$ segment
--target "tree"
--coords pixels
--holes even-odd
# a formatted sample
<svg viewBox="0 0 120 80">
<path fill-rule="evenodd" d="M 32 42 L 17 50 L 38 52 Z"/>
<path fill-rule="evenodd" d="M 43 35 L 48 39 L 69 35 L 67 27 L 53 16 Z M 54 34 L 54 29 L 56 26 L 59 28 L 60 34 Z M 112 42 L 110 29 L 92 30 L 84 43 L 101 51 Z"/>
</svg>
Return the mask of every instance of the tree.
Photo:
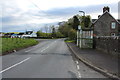
<svg viewBox="0 0 120 80">
<path fill-rule="evenodd" d="M 88 16 L 82 16 L 81 19 L 81 23 L 82 29 L 87 28 L 89 28 L 91 23 L 91 18 L 88 14 Z"/>
<path fill-rule="evenodd" d="M 73 19 L 73 29 L 78 30 L 78 26 L 80 23 L 80 22 L 77 16 L 74 16 Z"/>
<path fill-rule="evenodd" d="M 91 21 L 91 20 L 90 16 L 86 16 L 85 19 L 85 28 L 86 28 L 90 27 Z"/>
<path fill-rule="evenodd" d="M 56 27 L 52 26 L 52 37 L 56 37 L 56 35 L 55 32 L 56 34 L 55 28 Z"/>
<path fill-rule="evenodd" d="M 52 33 L 52 26 L 49 26 L 48 28 L 48 32 L 51 33 Z"/>
<path fill-rule="evenodd" d="M 37 31 L 36 35 L 37 33 L 37 37 L 40 37 L 41 35 L 41 31 Z"/>
<path fill-rule="evenodd" d="M 46 35 L 47 37 L 48 30 L 48 26 L 46 24 L 45 27 L 44 26 L 45 29 Z"/>
<path fill-rule="evenodd" d="M 60 22 L 59 25 L 58 31 L 66 37 L 69 37 L 71 40 L 75 40 L 76 38 L 76 37 L 77 33 L 76 35 L 77 31 L 75 30 L 78 30 L 78 25 L 81 25 L 83 30 L 85 28 L 89 28 L 89 27 L 91 23 L 91 19 L 90 16 L 82 16 L 76 15 L 71 18 L 67 20 L 69 21 L 64 22 Z M 81 22 L 79 20 L 80 18 Z"/>
<path fill-rule="evenodd" d="M 56 36 L 57 38 L 61 38 L 65 36 L 59 32 L 56 32 Z"/>
<path fill-rule="evenodd" d="M 75 29 L 70 29 L 69 34 L 69 39 L 72 40 L 76 40 L 77 34 Z"/>
</svg>

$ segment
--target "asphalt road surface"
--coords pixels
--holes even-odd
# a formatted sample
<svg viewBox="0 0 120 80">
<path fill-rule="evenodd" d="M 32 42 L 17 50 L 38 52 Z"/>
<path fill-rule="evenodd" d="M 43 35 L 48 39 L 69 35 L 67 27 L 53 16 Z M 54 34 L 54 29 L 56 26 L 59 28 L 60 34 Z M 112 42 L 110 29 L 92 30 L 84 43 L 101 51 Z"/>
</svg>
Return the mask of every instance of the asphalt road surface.
<svg viewBox="0 0 120 80">
<path fill-rule="evenodd" d="M 41 42 L 38 45 L 27 48 L 13 53 L 8 55 L 3 56 L 2 59 L 2 71 L 1 69 L 0 74 L 2 74 L 2 78 L 106 78 L 106 77 L 99 73 L 93 70 L 81 62 L 73 56 L 72 55 L 72 54 L 64 41 L 64 39 L 55 39 L 49 40 L 50 39 L 46 40 L 37 40 Z"/>
</svg>

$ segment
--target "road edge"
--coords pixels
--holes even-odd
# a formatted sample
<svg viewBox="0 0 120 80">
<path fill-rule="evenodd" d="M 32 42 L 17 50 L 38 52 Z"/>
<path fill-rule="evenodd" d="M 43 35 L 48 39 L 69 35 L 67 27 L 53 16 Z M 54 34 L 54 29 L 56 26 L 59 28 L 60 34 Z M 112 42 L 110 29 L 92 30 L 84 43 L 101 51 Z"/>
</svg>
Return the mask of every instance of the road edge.
<svg viewBox="0 0 120 80">
<path fill-rule="evenodd" d="M 107 71 L 107 70 L 102 69 L 94 65 L 90 62 L 86 60 L 82 57 L 81 57 L 71 48 L 67 42 L 64 43 L 66 43 L 68 47 L 77 58 L 85 64 L 93 69 L 97 71 L 110 78 L 112 78 L 116 80 L 120 80 L 120 78 L 117 76 L 108 72 Z"/>
</svg>

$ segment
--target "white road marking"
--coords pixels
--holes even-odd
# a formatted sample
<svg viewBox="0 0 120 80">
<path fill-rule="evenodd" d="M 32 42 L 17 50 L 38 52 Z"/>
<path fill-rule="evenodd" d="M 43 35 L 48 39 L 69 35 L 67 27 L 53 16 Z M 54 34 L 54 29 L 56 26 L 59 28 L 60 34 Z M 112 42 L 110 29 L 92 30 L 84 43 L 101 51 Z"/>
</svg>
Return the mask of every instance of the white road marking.
<svg viewBox="0 0 120 80">
<path fill-rule="evenodd" d="M 52 44 L 56 42 L 55 40 L 54 42 L 49 45 L 49 46 L 42 50 L 40 51 L 43 52 L 44 51 L 52 45 L 54 45 Z M 32 50 L 31 48 L 30 50 L 24 51 L 27 52 L 28 52 Z M 33 46 L 33 48 L 36 48 L 38 46 Z"/>
<path fill-rule="evenodd" d="M 76 61 L 75 60 L 76 64 L 80 63 L 77 61 Z"/>
<path fill-rule="evenodd" d="M 78 65 L 76 65 L 77 67 L 78 72 L 77 70 L 78 73 L 78 78 L 81 78 L 81 73 L 79 72 L 80 68 L 79 63 L 76 59 L 75 63 Z"/>
<path fill-rule="evenodd" d="M 28 51 L 24 51 L 27 52 L 32 51 L 30 50 L 26 50 Z"/>
<path fill-rule="evenodd" d="M 42 50 L 41 51 L 41 52 L 45 51 L 47 48 L 46 48 Z"/>
<path fill-rule="evenodd" d="M 46 47 L 49 48 L 49 47 L 50 46 Z"/>
<path fill-rule="evenodd" d="M 43 50 L 40 51 L 43 52 Z"/>
<path fill-rule="evenodd" d="M 49 48 L 51 46 L 48 46 L 42 50 L 40 51 L 42 52 Z"/>
<path fill-rule="evenodd" d="M 77 67 L 78 71 L 80 68 L 78 64 Z"/>
<path fill-rule="evenodd" d="M 81 75 L 79 71 L 78 73 L 78 77 L 81 78 Z"/>
<path fill-rule="evenodd" d="M 0 74 L 16 66 L 21 64 L 26 61 L 30 59 L 32 57 L 28 57 L 30 58 L 27 58 L 22 61 L 11 66 L 1 71 L 0 70 Z"/>
<path fill-rule="evenodd" d="M 55 43 L 57 41 L 55 41 L 53 42 L 45 48 L 41 50 L 41 52 L 45 51 L 47 49 Z"/>
<path fill-rule="evenodd" d="M 42 53 L 45 49 L 42 49 L 44 50 L 41 50 Z"/>
</svg>

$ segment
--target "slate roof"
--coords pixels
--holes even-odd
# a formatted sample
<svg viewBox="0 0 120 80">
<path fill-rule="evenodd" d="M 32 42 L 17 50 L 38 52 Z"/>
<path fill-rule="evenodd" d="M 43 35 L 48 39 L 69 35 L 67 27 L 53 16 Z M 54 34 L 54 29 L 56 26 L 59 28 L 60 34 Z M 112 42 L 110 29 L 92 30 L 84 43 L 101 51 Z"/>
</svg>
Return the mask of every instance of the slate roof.
<svg viewBox="0 0 120 80">
<path fill-rule="evenodd" d="M 99 19 L 102 19 L 100 18 L 106 14 L 110 14 L 109 15 L 116 20 L 116 23 L 117 21 L 120 25 L 120 21 L 115 19 L 108 11 L 105 11 L 98 19 L 93 22 L 94 25 Z"/>
</svg>

